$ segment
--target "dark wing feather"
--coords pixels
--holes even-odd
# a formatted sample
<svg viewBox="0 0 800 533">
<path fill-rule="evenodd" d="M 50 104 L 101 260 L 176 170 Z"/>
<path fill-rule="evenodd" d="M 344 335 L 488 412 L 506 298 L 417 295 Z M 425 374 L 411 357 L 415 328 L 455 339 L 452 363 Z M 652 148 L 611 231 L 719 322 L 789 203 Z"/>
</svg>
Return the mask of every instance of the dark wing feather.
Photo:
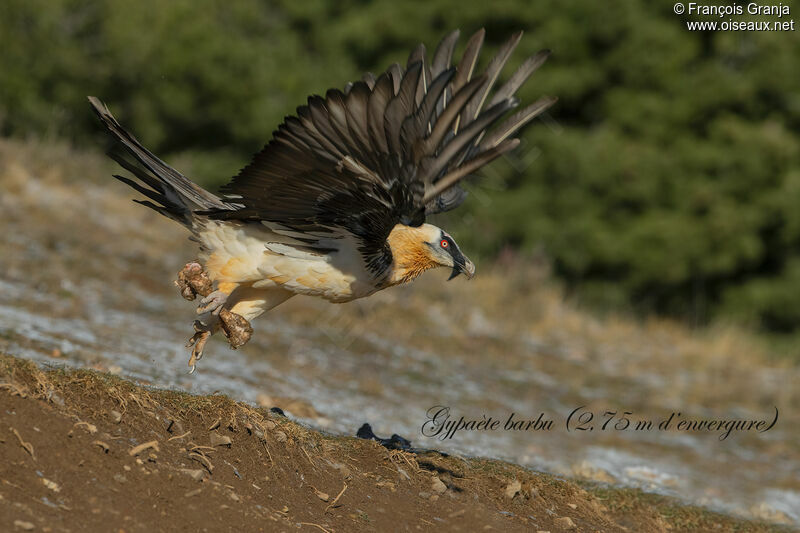
<svg viewBox="0 0 800 533">
<path fill-rule="evenodd" d="M 427 88 L 430 82 L 431 76 L 430 69 L 426 61 L 426 48 L 421 42 L 411 53 L 407 62 L 407 69 L 410 70 L 414 67 L 416 63 L 420 63 L 421 69 L 415 93 L 415 98 L 414 98 L 416 105 L 420 104 L 427 91 Z"/>
<path fill-rule="evenodd" d="M 329 90 L 324 97 L 313 96 L 279 127 L 272 140 L 222 191 L 237 209 L 214 209 L 203 212 L 213 218 L 264 222 L 275 227 L 285 228 L 313 249 L 322 249 L 325 239 L 341 238 L 343 231 L 358 238 L 365 262 L 378 276 L 392 260 L 385 240 L 396 223 L 416 226 L 424 223 L 425 215 L 452 209 L 462 202 L 465 194 L 457 182 L 519 144 L 513 136 L 524 125 L 551 105 L 555 99 L 542 99 L 515 114 L 493 129 L 504 114 L 518 104 L 514 94 L 547 57 L 546 50 L 529 58 L 495 93 L 491 93 L 506 62 L 522 36 L 515 33 L 493 58 L 484 73 L 475 77 L 475 67 L 485 37 L 482 29 L 471 37 L 457 66 L 450 67 L 459 32 L 454 30 L 437 47 L 429 64 L 423 44 L 412 50 L 405 69 L 395 63 L 377 77 L 369 74 L 359 81 L 347 84 L 343 91 Z M 156 201 L 162 200 L 156 192 L 147 196 Z"/>
<path fill-rule="evenodd" d="M 479 54 L 482 47 L 485 36 L 485 30 L 481 29 L 472 35 L 468 41 L 464 52 L 457 68 L 457 73 L 452 86 L 453 93 L 455 94 L 473 78 L 474 72 Z M 459 118 L 454 125 L 453 132 L 457 132 L 460 120 Z"/>
<path fill-rule="evenodd" d="M 417 87 L 422 69 L 422 62 L 416 62 L 407 70 L 401 81 L 399 91 L 389 103 L 384 116 L 384 125 L 390 153 L 402 155 L 405 147 L 400 143 L 400 130 L 403 122 L 406 117 L 414 113 L 416 106 L 415 98 Z"/>
<path fill-rule="evenodd" d="M 442 40 L 435 51 L 431 66 L 431 75 L 432 83 L 444 72 L 450 69 L 452 55 L 460 34 L 460 30 L 455 30 Z M 435 111 L 440 114 L 449 101 L 452 95 L 452 88 L 446 86 L 441 98 L 437 98 Z"/>
<path fill-rule="evenodd" d="M 375 149 L 378 153 L 389 153 L 388 142 L 386 136 L 384 125 L 384 118 L 388 104 L 394 93 L 392 76 L 388 71 L 378 78 L 372 91 L 369 97 L 368 106 L 368 113 L 367 120 L 369 133 Z"/>
<path fill-rule="evenodd" d="M 546 110 L 556 102 L 555 98 L 550 97 L 538 100 L 529 106 L 515 113 L 494 129 L 480 144 L 481 149 L 488 149 L 496 146 L 510 137 L 526 124 Z"/>
<path fill-rule="evenodd" d="M 525 60 L 511 77 L 494 95 L 489 105 L 493 105 L 501 101 L 514 95 L 516 92 L 539 67 L 546 61 L 550 54 L 550 50 L 542 50 Z"/>
<path fill-rule="evenodd" d="M 483 105 L 489 93 L 496 82 L 503 67 L 518 44 L 522 36 L 522 32 L 517 32 L 504 44 L 490 62 L 485 72 L 486 79 L 482 88 L 478 91 L 465 108 L 467 120 L 474 120 L 477 116 Z"/>
<path fill-rule="evenodd" d="M 447 69 L 449 69 L 454 49 L 460 34 L 459 30 L 454 30 L 444 38 L 436 48 L 431 65 L 431 77 L 434 79 Z"/>
</svg>

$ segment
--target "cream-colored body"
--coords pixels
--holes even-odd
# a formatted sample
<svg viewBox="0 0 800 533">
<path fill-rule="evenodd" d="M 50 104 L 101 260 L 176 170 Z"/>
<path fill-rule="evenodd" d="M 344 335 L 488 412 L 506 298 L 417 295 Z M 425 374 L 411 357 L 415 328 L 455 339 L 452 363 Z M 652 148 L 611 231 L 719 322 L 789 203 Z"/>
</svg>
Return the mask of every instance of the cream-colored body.
<svg viewBox="0 0 800 533">
<path fill-rule="evenodd" d="M 261 223 L 238 223 L 207 221 L 197 235 L 203 246 L 201 259 L 211 279 L 217 283 L 218 289 L 228 295 L 227 307 L 249 321 L 297 294 L 321 297 L 332 302 L 341 303 L 368 296 L 381 288 L 410 280 L 409 276 L 403 265 L 396 264 L 378 280 L 365 268 L 358 240 L 347 233 L 337 233 L 333 230 L 319 241 L 321 246 L 336 250 L 328 253 L 315 252 L 296 239 L 291 231 Z M 389 237 L 389 243 L 421 242 L 422 238 L 435 240 L 441 231 L 434 226 L 426 224 L 419 228 L 398 225 Z"/>
</svg>

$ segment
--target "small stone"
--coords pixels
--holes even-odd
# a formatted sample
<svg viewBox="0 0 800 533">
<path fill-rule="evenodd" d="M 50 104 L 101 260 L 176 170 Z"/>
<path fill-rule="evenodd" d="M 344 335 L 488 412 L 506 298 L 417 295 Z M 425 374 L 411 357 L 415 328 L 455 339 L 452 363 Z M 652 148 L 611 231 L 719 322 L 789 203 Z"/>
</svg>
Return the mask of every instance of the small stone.
<svg viewBox="0 0 800 533">
<path fill-rule="evenodd" d="M 392 482 L 387 480 L 382 480 L 376 484 L 377 487 L 386 488 L 388 488 L 391 492 L 395 492 L 396 488 L 395 483 Z"/>
<path fill-rule="evenodd" d="M 184 435 L 185 431 L 181 421 L 176 419 L 169 419 L 167 422 L 167 430 L 170 434 L 177 435 Z"/>
<path fill-rule="evenodd" d="M 119 424 L 120 423 L 122 418 L 122 414 L 116 410 L 112 410 L 111 412 L 110 410 L 110 414 L 115 423 Z"/>
<path fill-rule="evenodd" d="M 343 477 L 348 480 L 352 477 L 352 473 L 349 468 L 345 465 L 340 463 L 334 463 L 330 465 L 335 469 L 338 470 Z"/>
<path fill-rule="evenodd" d="M 127 478 L 124 475 L 120 474 L 115 474 L 113 477 L 113 479 L 119 483 L 125 483 L 127 482 Z"/>
<path fill-rule="evenodd" d="M 514 480 L 513 482 L 509 483 L 505 489 L 505 497 L 509 499 L 513 499 L 517 494 L 521 492 L 522 486 L 520 480 Z"/>
<path fill-rule="evenodd" d="M 286 442 L 287 438 L 287 434 L 282 431 L 277 431 L 273 434 L 278 442 Z"/>
<path fill-rule="evenodd" d="M 447 491 L 447 487 L 437 476 L 433 476 L 432 479 L 431 490 L 435 493 L 441 494 Z"/>
<path fill-rule="evenodd" d="M 570 504 L 567 504 L 570 508 L 574 510 L 575 509 L 577 509 L 577 505 L 573 503 L 568 503 Z"/>
<path fill-rule="evenodd" d="M 224 435 L 220 435 L 220 434 L 216 432 L 212 432 L 210 435 L 210 439 L 211 445 L 215 447 L 220 446 L 224 446 L 231 447 L 232 441 L 230 437 Z"/>
<path fill-rule="evenodd" d="M 30 522 L 19 520 L 15 520 L 14 522 L 14 526 L 16 529 L 29 531 L 34 529 L 34 524 Z"/>
<path fill-rule="evenodd" d="M 60 394 L 51 391 L 48 395 L 48 400 L 57 405 L 60 407 L 64 407 L 65 406 L 65 402 L 63 398 Z"/>
<path fill-rule="evenodd" d="M 584 461 L 578 465 L 572 467 L 572 471 L 576 476 L 603 483 L 614 483 L 617 481 L 615 477 L 610 474 L 606 471 L 596 466 L 588 461 Z"/>
<path fill-rule="evenodd" d="M 42 481 L 45 486 L 46 487 L 51 490 L 55 492 L 60 492 L 61 489 L 58 484 L 46 478 L 42 478 Z"/>
<path fill-rule="evenodd" d="M 202 492 L 202 489 L 200 488 L 193 490 L 186 493 L 185 494 L 184 496 L 188 498 L 191 497 L 198 495 Z"/>
<path fill-rule="evenodd" d="M 422 491 L 418 494 L 420 498 L 425 499 L 429 499 L 431 495 L 429 492 Z"/>
<path fill-rule="evenodd" d="M 560 517 L 554 520 L 555 524 L 559 526 L 562 530 L 569 530 L 574 529 L 577 527 L 573 520 L 569 517 Z"/>
<path fill-rule="evenodd" d="M 196 481 L 202 481 L 205 475 L 205 470 L 201 469 L 181 469 L 181 473 L 182 472 L 190 477 Z"/>
</svg>

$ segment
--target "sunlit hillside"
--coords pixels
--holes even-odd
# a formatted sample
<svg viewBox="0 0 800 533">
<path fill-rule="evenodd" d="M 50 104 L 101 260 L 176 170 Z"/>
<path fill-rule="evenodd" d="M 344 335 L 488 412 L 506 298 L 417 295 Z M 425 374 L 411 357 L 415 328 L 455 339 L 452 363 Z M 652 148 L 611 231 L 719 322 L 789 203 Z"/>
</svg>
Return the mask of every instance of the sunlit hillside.
<svg viewBox="0 0 800 533">
<path fill-rule="evenodd" d="M 380 434 L 399 433 L 418 445 L 458 453 L 504 458 L 535 469 L 679 497 L 737 515 L 796 524 L 800 490 L 796 473 L 800 465 L 800 415 L 791 408 L 800 402 L 796 359 L 775 355 L 761 338 L 745 330 L 721 325 L 693 331 L 670 321 L 613 315 L 595 316 L 572 303 L 543 268 L 515 258 L 495 264 L 479 264 L 476 279 L 445 282 L 446 273 L 431 272 L 411 286 L 389 290 L 364 300 L 339 306 L 297 297 L 254 322 L 254 339 L 238 352 L 213 341 L 195 375 L 187 376 L 185 342 L 192 333 L 193 306 L 181 299 L 171 280 L 195 252 L 182 227 L 131 201 L 130 189 L 109 177 L 112 167 L 102 154 L 76 151 L 61 145 L 0 140 L 0 351 L 42 362 L 99 369 L 147 383 L 202 393 L 217 391 L 253 403 L 280 405 L 307 425 L 350 436 L 366 421 Z M 680 410 L 686 418 L 772 418 L 777 406 L 780 421 L 768 433 L 735 432 L 722 442 L 717 433 L 597 431 L 593 433 L 567 432 L 562 420 L 579 405 L 601 416 L 606 410 L 629 411 L 633 420 L 658 419 Z M 420 433 L 428 408 L 448 405 L 456 416 L 536 417 L 541 413 L 555 421 L 554 430 L 540 434 L 460 432 L 450 440 L 431 439 Z"/>
</svg>

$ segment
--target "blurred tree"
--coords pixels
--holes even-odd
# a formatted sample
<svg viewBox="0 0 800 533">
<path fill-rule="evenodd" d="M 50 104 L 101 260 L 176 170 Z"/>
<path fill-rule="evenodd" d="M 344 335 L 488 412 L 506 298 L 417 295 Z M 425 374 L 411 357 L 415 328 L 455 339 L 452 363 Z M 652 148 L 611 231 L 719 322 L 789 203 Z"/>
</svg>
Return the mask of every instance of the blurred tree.
<svg viewBox="0 0 800 533">
<path fill-rule="evenodd" d="M 98 128 L 84 100 L 89 93 L 105 99 L 122 121 L 159 154 L 188 161 L 190 170 L 210 185 L 226 181 L 269 137 L 272 130 L 310 95 L 405 59 L 410 47 L 421 40 L 431 47 L 451 28 L 462 28 L 462 38 L 485 26 L 490 49 L 518 28 L 528 31 L 505 75 L 527 55 L 547 46 L 556 53 L 520 94 L 528 102 L 544 94 L 558 95 L 561 101 L 542 121 L 528 128 L 520 151 L 487 169 L 487 179 L 474 184 L 467 209 L 454 213 L 447 222 L 464 246 L 490 257 L 511 246 L 521 254 L 545 252 L 552 260 L 555 273 L 587 303 L 667 313 L 702 323 L 713 317 L 729 317 L 777 331 L 800 330 L 800 307 L 792 301 L 800 291 L 800 72 L 796 67 L 800 44 L 797 32 L 689 32 L 670 6 L 638 0 L 619 4 L 507 0 L 483 3 L 448 0 L 416 2 L 341 0 L 140 1 L 5 0 L 0 6 L 0 134 L 68 138 L 77 144 L 96 143 Z"/>
</svg>

